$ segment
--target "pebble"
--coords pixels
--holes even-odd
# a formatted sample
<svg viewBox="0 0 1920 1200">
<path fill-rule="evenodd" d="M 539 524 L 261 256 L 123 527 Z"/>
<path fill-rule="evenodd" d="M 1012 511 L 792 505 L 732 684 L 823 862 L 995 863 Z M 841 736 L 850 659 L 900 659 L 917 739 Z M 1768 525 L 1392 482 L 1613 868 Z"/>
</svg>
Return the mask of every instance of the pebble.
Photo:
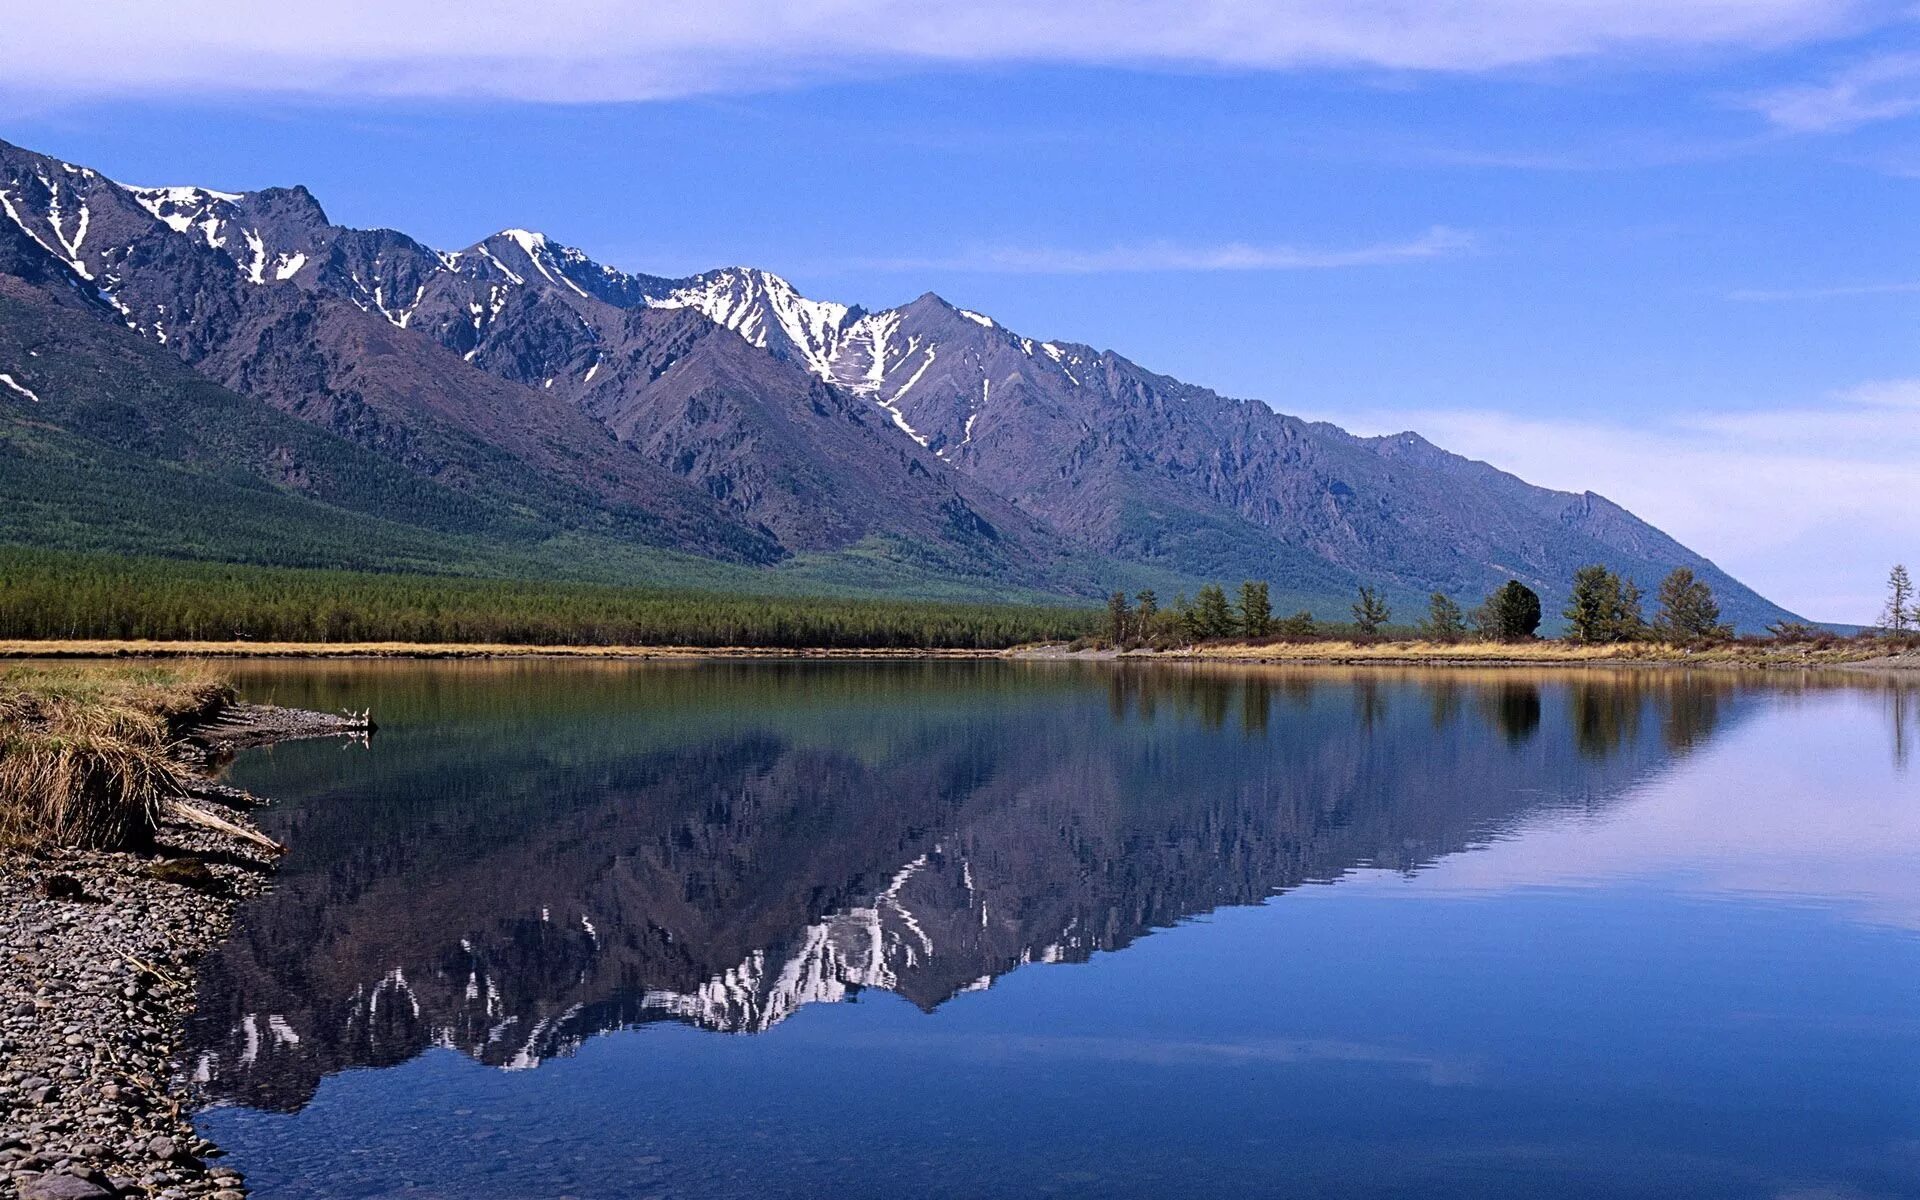
<svg viewBox="0 0 1920 1200">
<path fill-rule="evenodd" d="M 101 1184 L 70 1174 L 44 1174 L 24 1184 L 20 1190 L 21 1200 L 110 1200 L 113 1194 Z"/>
<path fill-rule="evenodd" d="M 202 862 L 221 885 L 215 889 L 192 888 L 152 875 L 150 859 L 131 853 L 0 850 L 0 1195 L 29 1200 L 95 1200 L 162 1196 L 177 1200 L 246 1200 L 242 1177 L 229 1167 L 207 1171 L 203 1160 L 220 1151 L 197 1136 L 189 1118 L 197 1102 L 173 1058 L 193 999 L 192 964 L 224 936 L 238 902 L 267 888 L 273 863 L 254 844 L 194 827 L 165 825 L 158 836 L 165 860 Z M 226 814 L 244 825 L 244 814 Z"/>
</svg>

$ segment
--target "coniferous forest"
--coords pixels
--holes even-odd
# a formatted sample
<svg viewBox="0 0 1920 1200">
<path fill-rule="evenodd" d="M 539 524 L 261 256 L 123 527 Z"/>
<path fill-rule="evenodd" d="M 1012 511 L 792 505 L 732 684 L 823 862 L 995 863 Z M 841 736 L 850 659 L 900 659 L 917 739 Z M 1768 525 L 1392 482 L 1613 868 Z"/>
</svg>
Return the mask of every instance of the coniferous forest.
<svg viewBox="0 0 1920 1200">
<path fill-rule="evenodd" d="M 910 600 L 737 595 L 577 583 L 299 569 L 110 556 L 0 547 L 0 638 L 301 641 L 322 642 L 503 643 L 542 645 L 653 645 L 854 648 L 1001 648 L 1029 641 L 1078 637 L 1096 627 L 1091 609 Z"/>
</svg>

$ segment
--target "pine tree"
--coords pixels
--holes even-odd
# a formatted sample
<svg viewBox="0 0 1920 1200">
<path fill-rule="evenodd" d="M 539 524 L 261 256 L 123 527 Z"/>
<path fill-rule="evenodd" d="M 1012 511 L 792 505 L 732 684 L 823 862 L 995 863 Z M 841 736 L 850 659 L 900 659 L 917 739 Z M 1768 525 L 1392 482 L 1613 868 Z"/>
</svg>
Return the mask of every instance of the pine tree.
<svg viewBox="0 0 1920 1200">
<path fill-rule="evenodd" d="M 1195 604 L 1196 624 L 1200 638 L 1218 638 L 1232 636 L 1235 626 L 1232 612 L 1222 588 L 1216 584 L 1207 584 L 1199 590 Z"/>
<path fill-rule="evenodd" d="M 1450 644 L 1460 641 L 1465 633 L 1464 615 L 1460 605 L 1440 591 L 1430 595 L 1428 616 L 1420 625 L 1421 636 L 1431 641 Z"/>
<path fill-rule="evenodd" d="M 1391 611 L 1385 601 L 1371 588 L 1363 586 L 1352 608 L 1355 623 L 1361 636 L 1370 638 L 1377 635 L 1380 628 L 1390 619 Z"/>
<path fill-rule="evenodd" d="M 1910 606 L 1915 594 L 1914 587 L 1907 570 L 1903 564 L 1896 564 L 1890 573 L 1888 583 L 1888 602 L 1882 617 L 1882 626 L 1891 632 L 1899 633 L 1908 631 L 1916 621 L 1920 621 L 1920 611 Z"/>
<path fill-rule="evenodd" d="M 1659 608 L 1654 621 L 1655 630 L 1665 639 L 1676 642 L 1690 642 L 1731 637 L 1731 628 L 1720 623 L 1720 610 L 1708 584 L 1698 579 L 1688 567 L 1677 567 L 1663 580 L 1658 593 Z"/>
<path fill-rule="evenodd" d="M 1538 593 L 1516 580 L 1509 581 L 1489 595 L 1477 612 L 1476 623 L 1482 635 L 1490 640 L 1509 642 L 1526 640 L 1534 637 L 1541 621 L 1542 609 Z"/>
<path fill-rule="evenodd" d="M 1174 622 L 1179 632 L 1190 642 L 1199 640 L 1202 636 L 1198 611 L 1194 604 L 1185 594 L 1177 594 L 1173 607 Z"/>
<path fill-rule="evenodd" d="M 1109 598 L 1107 620 L 1109 641 L 1114 647 L 1119 647 L 1128 640 L 1130 632 L 1130 612 L 1128 598 L 1124 592 L 1116 590 Z"/>
<path fill-rule="evenodd" d="M 1578 569 L 1574 575 L 1569 607 L 1563 612 L 1568 624 L 1568 640 L 1589 644 L 1607 644 L 1635 639 L 1645 632 L 1640 590 L 1632 579 L 1624 579 L 1599 563 Z"/>
<path fill-rule="evenodd" d="M 1303 609 L 1288 617 L 1282 619 L 1276 623 L 1276 632 L 1285 638 L 1300 639 L 1311 639 L 1318 635 L 1318 626 L 1311 612 Z"/>
<path fill-rule="evenodd" d="M 1612 632 L 1615 641 L 1626 641 L 1640 639 L 1646 634 L 1647 626 L 1643 609 L 1643 593 L 1633 578 L 1627 577 L 1619 583 L 1619 601 L 1615 611 Z"/>
<path fill-rule="evenodd" d="M 1268 584 L 1249 580 L 1242 583 L 1239 598 L 1241 631 L 1249 638 L 1267 637 L 1271 632 L 1273 623 Z"/>
<path fill-rule="evenodd" d="M 1153 639 L 1160 633 L 1159 607 L 1156 593 L 1151 589 L 1143 589 L 1135 595 L 1137 636 L 1146 639 Z"/>
<path fill-rule="evenodd" d="M 1618 578 L 1602 564 L 1596 564 L 1579 568 L 1574 575 L 1569 603 L 1563 614 L 1568 623 L 1568 639 L 1575 642 L 1596 643 L 1607 641 L 1618 596 Z"/>
</svg>

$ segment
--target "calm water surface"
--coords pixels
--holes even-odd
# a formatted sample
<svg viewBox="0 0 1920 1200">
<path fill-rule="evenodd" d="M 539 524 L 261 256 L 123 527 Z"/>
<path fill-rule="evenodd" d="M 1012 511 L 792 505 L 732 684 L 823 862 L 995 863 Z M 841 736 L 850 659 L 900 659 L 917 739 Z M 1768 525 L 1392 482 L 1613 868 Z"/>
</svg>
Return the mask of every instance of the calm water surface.
<svg viewBox="0 0 1920 1200">
<path fill-rule="evenodd" d="M 260 665 L 241 680 L 251 696 L 326 708 L 371 707 L 383 726 L 368 748 L 296 744 L 242 756 L 234 780 L 277 799 L 264 824 L 293 847 L 273 892 L 248 904 L 231 941 L 207 964 L 186 1062 L 215 1101 L 199 1120 L 263 1197 L 1281 1197 L 1721 1197 L 1840 1200 L 1920 1196 L 1920 777 L 1920 692 L 1883 680 L 1664 673 L 1142 669 L 1096 664 L 490 664 Z"/>
</svg>

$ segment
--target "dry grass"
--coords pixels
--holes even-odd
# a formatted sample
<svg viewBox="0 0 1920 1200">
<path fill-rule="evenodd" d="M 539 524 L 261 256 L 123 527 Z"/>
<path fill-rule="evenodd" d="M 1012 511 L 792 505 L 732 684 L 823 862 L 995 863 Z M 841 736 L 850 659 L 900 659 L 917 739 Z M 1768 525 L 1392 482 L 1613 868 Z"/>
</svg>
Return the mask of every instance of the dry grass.
<svg viewBox="0 0 1920 1200">
<path fill-rule="evenodd" d="M 139 845 L 149 841 L 163 808 L 182 794 L 180 770 L 171 753 L 175 733 L 184 723 L 212 711 L 232 698 L 231 687 L 204 666 L 173 667 L 88 666 L 20 667 L 0 670 L 0 844 L 64 846 L 97 849 Z"/>
<path fill-rule="evenodd" d="M 1651 642 L 1587 645 L 1545 640 L 1520 643 L 1477 642 L 1439 643 L 1417 641 L 1360 643 L 1338 641 L 1210 644 L 1177 653 L 1182 657 L 1231 661 L 1365 663 L 1580 665 L 1591 664 L 1669 664 L 1751 666 L 1835 666 L 1870 658 L 1880 651 L 1869 645 L 1856 646 L 1845 643 L 1817 648 L 1809 644 L 1734 643 L 1698 648 Z"/>
<path fill-rule="evenodd" d="M 0 843 L 111 849 L 149 842 L 164 805 L 181 793 L 178 770 L 162 751 L 109 736 L 23 734 L 0 743 Z"/>
</svg>

